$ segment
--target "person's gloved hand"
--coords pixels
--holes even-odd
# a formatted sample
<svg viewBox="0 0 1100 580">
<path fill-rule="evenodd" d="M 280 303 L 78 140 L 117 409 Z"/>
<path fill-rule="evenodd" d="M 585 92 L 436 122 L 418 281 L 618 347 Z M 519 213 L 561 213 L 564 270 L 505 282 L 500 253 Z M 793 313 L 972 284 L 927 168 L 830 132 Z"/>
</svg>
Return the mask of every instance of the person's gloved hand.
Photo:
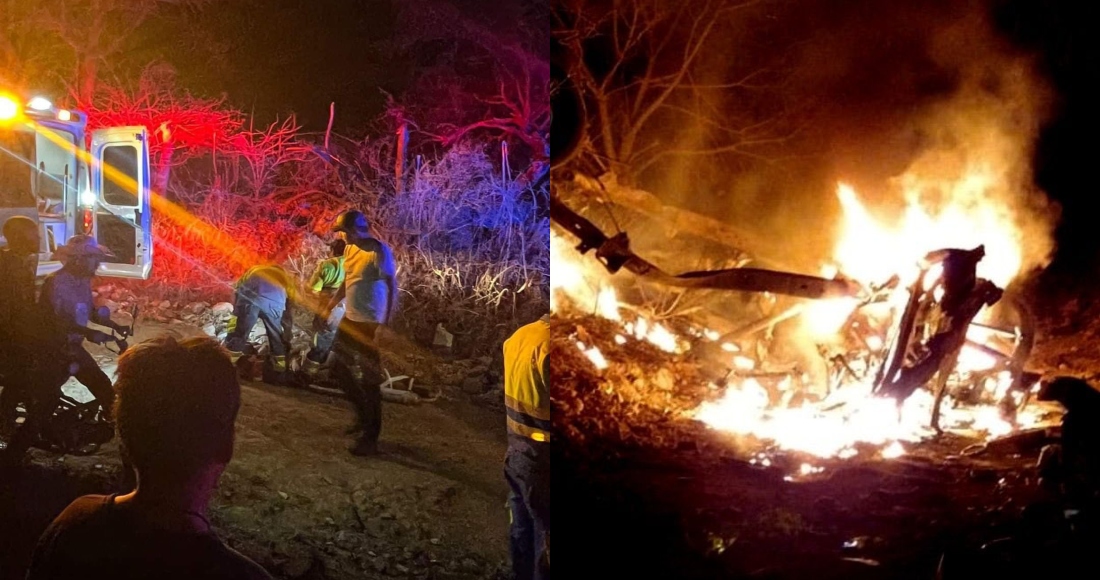
<svg viewBox="0 0 1100 580">
<path fill-rule="evenodd" d="M 110 335 L 101 331 L 93 331 L 90 341 L 97 344 L 103 344 L 114 340 L 113 336 Z"/>
</svg>

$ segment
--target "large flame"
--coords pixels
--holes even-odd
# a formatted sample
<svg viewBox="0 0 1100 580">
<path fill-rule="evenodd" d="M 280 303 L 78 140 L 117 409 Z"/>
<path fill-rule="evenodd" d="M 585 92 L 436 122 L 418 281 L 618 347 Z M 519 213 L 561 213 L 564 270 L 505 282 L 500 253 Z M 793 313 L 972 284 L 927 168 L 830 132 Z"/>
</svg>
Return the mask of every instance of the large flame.
<svg viewBox="0 0 1100 580">
<path fill-rule="evenodd" d="M 841 272 L 865 283 L 882 283 L 894 275 L 900 275 L 905 282 L 912 281 L 918 262 L 929 252 L 943 248 L 971 249 L 980 245 L 985 245 L 986 256 L 978 265 L 978 275 L 1004 288 L 1019 273 L 1022 261 L 1022 234 L 1005 213 L 1005 209 L 993 199 L 981 204 L 969 201 L 978 198 L 978 193 L 988 188 L 990 178 L 984 173 L 970 173 L 943 198 L 948 201 L 936 209 L 921 205 L 921 187 L 912 183 L 905 191 L 906 208 L 898 224 L 889 226 L 874 219 L 852 188 L 844 183 L 838 185 L 837 194 L 844 212 L 844 225 L 833 255 Z"/>
<path fill-rule="evenodd" d="M 867 285 L 880 284 L 896 275 L 903 283 L 881 309 L 899 311 L 907 296 L 906 288 L 920 273 L 919 261 L 929 252 L 944 248 L 970 249 L 984 244 L 987 256 L 978 264 L 978 275 L 1004 288 L 1021 271 L 1023 236 L 997 203 L 973 203 L 992 178 L 978 170 L 949 186 L 937 205 L 922 205 L 921 188 L 913 179 L 905 183 L 905 209 L 895 224 L 876 219 L 849 185 L 838 184 L 837 193 L 844 214 L 832 264 L 823 267 L 822 275 L 841 274 Z M 871 396 L 871 385 L 851 381 L 819 401 L 780 407 L 752 372 L 761 363 L 746 355 L 736 344 L 724 343 L 719 346 L 730 356 L 731 380 L 722 399 L 702 404 L 690 416 L 716 429 L 772 441 L 779 447 L 825 457 L 850 457 L 869 445 L 886 459 L 903 454 L 906 445 L 930 435 L 929 420 L 934 396 L 922 388 L 902 402 Z M 571 303 L 622 325 L 623 332 L 615 341 L 646 340 L 671 353 L 679 352 L 682 341 L 666 328 L 631 312 L 626 317 L 604 273 L 589 265 L 556 233 L 552 233 L 553 292 L 568 296 Z M 1037 414 L 1020 414 L 1015 426 L 1004 420 L 995 405 L 955 405 L 949 396 L 942 405 L 941 426 L 994 438 L 1039 422 Z M 857 306 L 855 299 L 811 301 L 800 306 L 801 325 L 815 341 L 829 341 Z M 982 349 L 966 346 L 960 354 L 957 370 L 970 373 L 993 370 L 996 360 Z M 1013 377 L 1007 372 L 990 372 L 980 387 L 999 397 L 1007 391 Z M 597 345 L 576 344 L 599 370 L 609 365 Z M 872 334 L 864 339 L 867 351 L 881 351 L 888 337 Z M 976 328 L 967 334 L 971 340 L 983 344 L 990 335 Z M 718 333 L 700 328 L 695 336 L 717 341 Z M 779 389 L 792 390 L 791 380 L 784 380 Z M 557 312 L 562 302 L 556 298 L 551 307 Z"/>
</svg>

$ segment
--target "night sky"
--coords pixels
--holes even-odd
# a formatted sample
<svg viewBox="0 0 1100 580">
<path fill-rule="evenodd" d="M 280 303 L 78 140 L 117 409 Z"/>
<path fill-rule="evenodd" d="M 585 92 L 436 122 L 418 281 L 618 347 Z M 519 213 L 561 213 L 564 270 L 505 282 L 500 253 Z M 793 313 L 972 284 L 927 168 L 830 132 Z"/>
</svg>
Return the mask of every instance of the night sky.
<svg viewBox="0 0 1100 580">
<path fill-rule="evenodd" d="M 293 112 L 306 130 L 323 131 L 327 122 L 329 102 L 337 102 L 337 130 L 354 132 L 363 129 L 380 111 L 385 101 L 380 89 L 399 92 L 409 80 L 409 70 L 387 53 L 387 43 L 393 38 L 397 16 L 394 3 L 384 0 L 248 0 L 215 2 L 197 12 L 170 10 L 149 25 L 146 37 L 134 53 L 135 64 L 162 53 L 178 73 L 177 84 L 199 95 L 210 97 L 225 96 L 230 103 L 266 122 Z"/>
<path fill-rule="evenodd" d="M 1097 30 L 1095 12 L 1089 4 L 1064 0 L 1014 0 L 999 2 L 994 12 L 999 28 L 1018 45 L 1040 53 L 1043 70 L 1059 95 L 1059 107 L 1042 132 L 1036 157 L 1036 177 L 1040 187 L 1064 206 L 1059 233 L 1059 255 L 1055 266 L 1093 277 L 1098 275 L 1100 243 L 1097 226 L 1100 222 L 1100 210 L 1096 209 L 1096 200 L 1100 191 L 1100 152 L 1095 144 L 1100 131 L 1100 38 Z"/>
<path fill-rule="evenodd" d="M 177 71 L 177 85 L 207 98 L 225 96 L 230 104 L 255 115 L 260 123 L 294 112 L 306 131 L 323 131 L 328 120 L 329 102 L 336 102 L 335 131 L 361 136 L 382 111 L 386 101 L 385 91 L 399 98 L 415 78 L 414 57 L 398 46 L 408 32 L 400 28 L 400 0 L 219 0 L 197 11 L 170 8 L 148 23 L 134 49 L 128 52 L 132 71 L 155 59 L 166 59 Z M 526 0 L 491 2 L 484 0 L 452 0 L 472 18 L 498 21 L 493 26 L 507 26 L 508 11 L 501 6 L 519 5 Z"/>
</svg>

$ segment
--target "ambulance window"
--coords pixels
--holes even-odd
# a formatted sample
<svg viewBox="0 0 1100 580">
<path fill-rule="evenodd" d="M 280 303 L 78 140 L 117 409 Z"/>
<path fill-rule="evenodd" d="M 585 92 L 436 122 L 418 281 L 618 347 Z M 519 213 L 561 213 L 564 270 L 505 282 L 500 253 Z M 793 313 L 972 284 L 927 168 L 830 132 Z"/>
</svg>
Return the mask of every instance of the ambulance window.
<svg viewBox="0 0 1100 580">
<path fill-rule="evenodd" d="M 0 208 L 36 207 L 32 189 L 34 181 L 36 163 L 35 138 L 32 132 L 0 129 Z"/>
<path fill-rule="evenodd" d="M 114 145 L 103 148 L 103 174 L 102 193 L 104 202 L 110 205 L 134 207 L 139 205 L 135 190 L 137 186 L 138 170 L 138 149 L 131 145 Z"/>
<path fill-rule="evenodd" d="M 74 135 L 69 132 L 40 127 L 37 133 L 37 160 L 40 171 L 37 176 L 36 195 L 53 206 L 60 208 L 67 191 L 75 190 L 74 175 L 77 159 L 75 155 Z"/>
</svg>

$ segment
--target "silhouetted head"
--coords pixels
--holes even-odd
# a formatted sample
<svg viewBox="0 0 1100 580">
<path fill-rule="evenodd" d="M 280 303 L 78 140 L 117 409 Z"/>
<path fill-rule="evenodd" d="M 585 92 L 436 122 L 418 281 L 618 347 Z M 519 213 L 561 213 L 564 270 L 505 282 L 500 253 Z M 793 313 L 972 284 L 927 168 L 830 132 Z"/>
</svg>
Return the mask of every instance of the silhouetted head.
<svg viewBox="0 0 1100 580">
<path fill-rule="evenodd" d="M 54 255 L 54 259 L 61 261 L 65 269 L 75 274 L 83 276 L 93 276 L 101 262 L 114 257 L 113 253 L 105 247 L 99 245 L 96 239 L 89 235 L 74 235 L 65 244 L 57 249 Z"/>
<path fill-rule="evenodd" d="M 3 229 L 3 235 L 9 250 L 20 256 L 25 256 L 37 253 L 40 241 L 37 224 L 31 219 L 24 216 L 13 216 L 4 222 Z"/>
<path fill-rule="evenodd" d="M 224 348 L 216 341 L 206 337 L 178 340 L 172 337 L 164 337 L 136 345 L 118 359 L 115 412 L 117 432 L 125 451 L 139 474 L 144 472 L 182 479 L 217 468 L 222 469 L 232 458 L 235 420 L 240 406 L 240 389 L 236 370 Z"/>
<path fill-rule="evenodd" d="M 370 227 L 369 222 L 366 217 L 361 211 L 355 210 L 349 210 L 342 213 L 337 217 L 332 226 L 332 231 L 343 235 L 345 240 L 349 243 L 355 243 L 359 241 L 370 237 Z"/>
</svg>

